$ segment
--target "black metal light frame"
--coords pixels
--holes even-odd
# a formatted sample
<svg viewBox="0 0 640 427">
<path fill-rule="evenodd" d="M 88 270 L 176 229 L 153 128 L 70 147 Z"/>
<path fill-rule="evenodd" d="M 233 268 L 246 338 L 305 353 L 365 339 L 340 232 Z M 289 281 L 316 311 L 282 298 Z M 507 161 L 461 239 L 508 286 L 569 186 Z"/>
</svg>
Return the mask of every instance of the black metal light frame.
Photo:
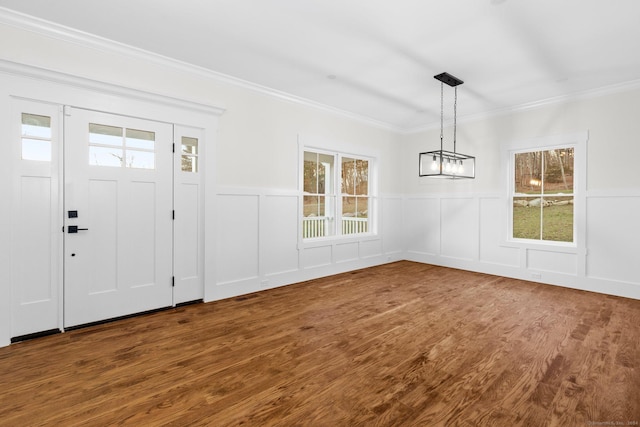
<svg viewBox="0 0 640 427">
<path fill-rule="evenodd" d="M 441 82 L 441 118 L 440 149 L 437 150 L 419 153 L 419 177 L 438 177 L 454 179 L 464 178 L 471 179 L 475 179 L 475 157 L 456 152 L 457 92 L 457 86 L 463 84 L 463 81 L 445 72 L 433 77 Z M 443 105 L 444 92 L 443 87 L 444 83 L 455 88 L 453 151 L 444 150 L 443 123 L 444 110 Z"/>
</svg>

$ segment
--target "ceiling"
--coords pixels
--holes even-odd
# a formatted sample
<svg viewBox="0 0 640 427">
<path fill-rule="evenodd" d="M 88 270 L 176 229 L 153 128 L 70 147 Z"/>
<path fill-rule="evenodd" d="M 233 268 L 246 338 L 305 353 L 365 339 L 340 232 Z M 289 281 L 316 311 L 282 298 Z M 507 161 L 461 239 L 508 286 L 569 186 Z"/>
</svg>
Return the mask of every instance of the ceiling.
<svg viewBox="0 0 640 427">
<path fill-rule="evenodd" d="M 398 130 L 410 130 L 438 123 L 440 115 L 440 84 L 432 76 L 447 71 L 465 82 L 458 90 L 458 114 L 460 118 L 526 105 L 640 79 L 640 2 L 633 0 L 461 0 L 438 1 L 416 0 L 147 0 L 0 0 L 0 6 L 174 59 L 380 122 Z M 445 118 L 452 115 L 453 90 L 445 85 Z"/>
</svg>

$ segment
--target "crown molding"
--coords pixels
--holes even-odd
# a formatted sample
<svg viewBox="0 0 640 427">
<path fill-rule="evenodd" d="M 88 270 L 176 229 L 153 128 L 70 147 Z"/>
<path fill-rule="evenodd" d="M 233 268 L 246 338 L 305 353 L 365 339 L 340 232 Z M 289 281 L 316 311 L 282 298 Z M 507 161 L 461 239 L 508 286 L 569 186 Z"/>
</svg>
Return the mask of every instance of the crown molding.
<svg viewBox="0 0 640 427">
<path fill-rule="evenodd" d="M 320 110 L 344 117 L 372 126 L 397 133 L 401 133 L 403 129 L 388 123 L 284 92 L 202 67 L 168 57 L 75 29 L 1 7 L 0 8 L 0 23 L 48 37 L 89 48 L 136 58 L 162 66 L 238 87 L 269 96 L 284 101 Z"/>
<path fill-rule="evenodd" d="M 457 124 L 476 121 L 519 112 L 538 109 L 544 107 L 600 97 L 628 91 L 640 89 L 640 79 L 636 80 L 625 82 L 559 96 L 514 106 L 491 110 L 483 113 L 460 116 L 457 117 Z M 401 130 L 401 133 L 407 135 L 419 133 L 440 128 L 440 123 L 433 123 L 409 129 Z M 445 126 L 449 126 L 453 125 L 453 120 L 445 121 Z"/>
<path fill-rule="evenodd" d="M 136 99 L 174 107 L 185 108 L 194 111 L 220 116 L 225 112 L 225 108 L 221 106 L 201 103 L 201 102 L 177 98 L 158 93 L 149 92 L 109 83 L 99 81 L 25 64 L 0 59 L 0 73 L 41 80 L 87 90 L 119 96 L 124 96 L 130 99 Z"/>
</svg>

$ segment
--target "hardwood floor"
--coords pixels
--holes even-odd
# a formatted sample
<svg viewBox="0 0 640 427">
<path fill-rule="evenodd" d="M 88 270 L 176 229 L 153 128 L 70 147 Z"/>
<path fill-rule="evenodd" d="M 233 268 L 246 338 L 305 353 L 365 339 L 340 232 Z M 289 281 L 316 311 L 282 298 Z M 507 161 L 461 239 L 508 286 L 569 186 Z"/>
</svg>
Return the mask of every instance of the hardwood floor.
<svg viewBox="0 0 640 427">
<path fill-rule="evenodd" d="M 319 426 L 395 425 L 408 426 L 549 426 L 639 425 L 640 413 L 640 301 L 602 295 L 404 261 L 217 302 L 188 306 L 24 342 L 0 349 L 0 426 L 174 425 Z"/>
</svg>

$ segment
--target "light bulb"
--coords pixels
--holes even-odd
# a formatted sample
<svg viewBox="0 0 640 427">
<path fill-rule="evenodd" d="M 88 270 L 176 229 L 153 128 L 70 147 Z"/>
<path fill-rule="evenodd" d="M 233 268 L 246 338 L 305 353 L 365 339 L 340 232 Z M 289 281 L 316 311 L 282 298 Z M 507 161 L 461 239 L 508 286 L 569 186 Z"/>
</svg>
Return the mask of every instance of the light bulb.
<svg viewBox="0 0 640 427">
<path fill-rule="evenodd" d="M 450 159 L 447 159 L 447 163 L 445 169 L 446 172 L 451 172 L 451 163 Z"/>
<path fill-rule="evenodd" d="M 431 170 L 434 171 L 435 171 L 438 169 L 438 165 L 435 154 L 433 157 L 433 161 L 431 166 Z"/>
<path fill-rule="evenodd" d="M 460 159 L 459 168 L 458 166 L 458 171 L 460 174 L 464 173 L 463 161 L 461 160 Z"/>
</svg>

